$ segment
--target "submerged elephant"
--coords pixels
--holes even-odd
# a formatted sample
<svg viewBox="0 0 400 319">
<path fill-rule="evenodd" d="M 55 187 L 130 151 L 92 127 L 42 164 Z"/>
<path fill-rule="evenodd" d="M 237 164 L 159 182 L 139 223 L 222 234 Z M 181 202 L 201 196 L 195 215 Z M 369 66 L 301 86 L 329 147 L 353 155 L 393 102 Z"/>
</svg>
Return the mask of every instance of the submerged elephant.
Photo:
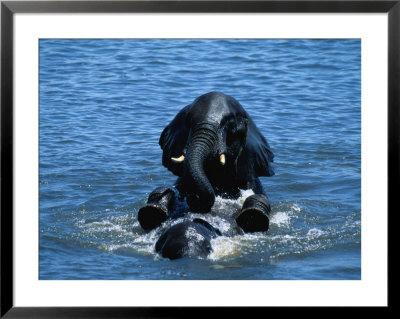
<svg viewBox="0 0 400 319">
<path fill-rule="evenodd" d="M 164 257 L 171 259 L 176 259 L 184 256 L 193 257 L 200 257 L 205 258 L 212 251 L 211 244 L 211 239 L 221 235 L 221 232 L 203 219 L 196 218 L 192 221 L 184 221 L 172 226 L 162 233 L 155 246 L 155 250 Z"/>
<path fill-rule="evenodd" d="M 269 227 L 269 220 L 270 204 L 258 177 L 275 175 L 271 164 L 274 156 L 267 141 L 262 135 L 250 117 L 237 100 L 229 96 L 216 92 L 211 92 L 198 97 L 194 102 L 183 108 L 163 131 L 160 137 L 159 143 L 163 151 L 162 164 L 179 177 L 174 185 L 179 194 L 169 188 L 157 188 L 150 194 L 146 206 L 141 208 L 138 213 L 138 218 L 141 226 L 146 230 L 151 230 L 161 225 L 173 212 L 178 197 L 185 198 L 190 211 L 198 213 L 209 213 L 217 195 L 226 198 L 238 198 L 241 190 L 250 189 L 255 193 L 246 199 L 241 210 L 237 216 L 232 216 L 243 231 L 248 232 L 267 231 Z M 181 225 L 169 233 L 169 238 L 175 237 L 184 242 L 194 244 L 185 238 L 184 233 L 185 225 Z M 200 234 L 204 231 L 198 222 L 192 230 Z"/>
</svg>

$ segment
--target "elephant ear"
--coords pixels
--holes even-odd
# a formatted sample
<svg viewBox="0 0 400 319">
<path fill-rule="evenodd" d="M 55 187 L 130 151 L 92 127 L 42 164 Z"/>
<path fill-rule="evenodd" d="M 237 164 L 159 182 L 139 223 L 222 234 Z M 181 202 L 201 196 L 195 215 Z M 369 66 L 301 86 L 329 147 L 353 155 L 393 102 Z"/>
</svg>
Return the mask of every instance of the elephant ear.
<svg viewBox="0 0 400 319">
<path fill-rule="evenodd" d="M 247 137 L 245 146 L 238 160 L 237 172 L 239 180 L 244 181 L 250 181 L 259 176 L 273 176 L 275 173 L 271 163 L 273 163 L 274 155 L 267 141 L 258 129 L 250 117 L 249 117 Z"/>
<path fill-rule="evenodd" d="M 170 159 L 173 157 L 178 158 L 185 153 L 185 149 L 187 142 L 189 131 L 187 126 L 186 121 L 191 105 L 188 105 L 181 110 L 175 117 L 168 126 L 165 127 L 161 135 L 159 140 L 159 144 L 163 152 L 162 160 L 162 164 L 177 176 L 181 176 L 183 169 L 183 163 L 177 163 Z"/>
</svg>

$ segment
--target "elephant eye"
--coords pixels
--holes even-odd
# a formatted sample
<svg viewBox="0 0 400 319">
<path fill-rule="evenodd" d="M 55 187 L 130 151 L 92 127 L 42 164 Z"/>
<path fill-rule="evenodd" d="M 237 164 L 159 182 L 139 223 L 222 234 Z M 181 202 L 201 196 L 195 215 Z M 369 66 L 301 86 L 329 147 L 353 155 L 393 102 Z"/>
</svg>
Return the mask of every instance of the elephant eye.
<svg viewBox="0 0 400 319">
<path fill-rule="evenodd" d="M 229 130 L 226 139 L 226 143 L 228 147 L 233 145 L 235 143 L 240 143 L 246 137 L 246 133 L 245 130 L 241 130 L 233 129 L 234 130 Z"/>
</svg>

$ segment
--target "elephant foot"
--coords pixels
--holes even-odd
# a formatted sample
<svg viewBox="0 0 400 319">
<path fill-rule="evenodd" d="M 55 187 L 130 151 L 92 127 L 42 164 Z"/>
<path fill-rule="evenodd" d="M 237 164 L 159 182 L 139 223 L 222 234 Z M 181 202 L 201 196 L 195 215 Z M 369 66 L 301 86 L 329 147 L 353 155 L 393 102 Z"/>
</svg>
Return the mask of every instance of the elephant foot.
<svg viewBox="0 0 400 319">
<path fill-rule="evenodd" d="M 168 216 L 168 212 L 161 206 L 151 205 L 145 205 L 147 206 L 141 208 L 138 213 L 138 219 L 141 226 L 144 230 L 149 231 L 159 226 L 166 220 Z"/>
<path fill-rule="evenodd" d="M 174 202 L 175 193 L 172 189 L 163 187 L 159 187 L 152 192 L 149 196 L 147 201 L 147 205 L 141 208 L 138 213 L 138 219 L 141 226 L 144 230 L 149 231 L 161 225 L 168 217 L 168 212 L 171 208 Z"/>
<path fill-rule="evenodd" d="M 247 198 L 244 203 L 241 211 L 236 219 L 237 224 L 247 233 L 258 232 L 263 232 L 269 230 L 269 218 L 268 216 L 271 209 L 270 204 L 268 199 L 265 195 L 259 194 L 254 194 Z"/>
</svg>

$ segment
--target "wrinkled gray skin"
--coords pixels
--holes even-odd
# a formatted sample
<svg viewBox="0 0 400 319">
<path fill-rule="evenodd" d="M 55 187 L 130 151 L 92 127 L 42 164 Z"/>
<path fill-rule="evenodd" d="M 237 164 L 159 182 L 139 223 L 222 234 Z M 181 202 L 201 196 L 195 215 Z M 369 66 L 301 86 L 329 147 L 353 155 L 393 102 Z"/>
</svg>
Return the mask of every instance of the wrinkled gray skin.
<svg viewBox="0 0 400 319">
<path fill-rule="evenodd" d="M 216 195 L 231 198 L 238 198 L 240 189 L 252 189 L 255 194 L 265 194 L 258 178 L 260 176 L 273 176 L 274 172 L 271 164 L 274 156 L 267 141 L 261 134 L 252 120 L 237 100 L 229 96 L 216 92 L 212 92 L 201 96 L 192 103 L 183 108 L 163 131 L 160 138 L 159 143 L 163 151 L 162 164 L 179 177 L 175 186 L 186 199 L 191 211 L 205 213 L 209 212 L 214 203 Z M 225 164 L 221 164 L 220 155 L 225 154 Z M 180 162 L 172 160 L 183 156 L 184 160 Z"/>
</svg>

